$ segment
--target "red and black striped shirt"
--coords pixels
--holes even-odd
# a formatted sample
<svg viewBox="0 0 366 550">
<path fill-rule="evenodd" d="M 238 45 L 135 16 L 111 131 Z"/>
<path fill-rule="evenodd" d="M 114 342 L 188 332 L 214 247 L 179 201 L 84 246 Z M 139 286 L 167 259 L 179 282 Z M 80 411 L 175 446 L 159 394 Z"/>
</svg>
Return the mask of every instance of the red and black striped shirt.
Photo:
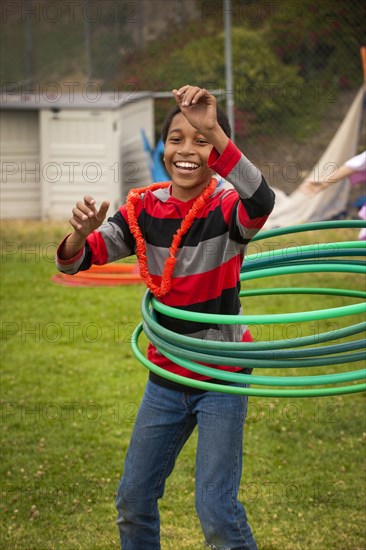
<svg viewBox="0 0 366 550">
<path fill-rule="evenodd" d="M 239 298 L 240 282 L 240 271 L 248 243 L 263 226 L 274 206 L 274 194 L 261 174 L 230 140 L 228 145 L 220 156 L 213 148 L 208 161 L 209 167 L 231 184 L 218 187 L 203 207 L 180 244 L 170 292 L 160 299 L 166 305 L 191 311 L 216 314 L 238 314 L 242 311 Z M 163 268 L 174 235 L 195 199 L 185 202 L 172 197 L 168 188 L 145 192 L 136 208 L 137 221 L 146 242 L 149 271 L 155 284 L 160 285 Z M 93 264 L 105 264 L 135 253 L 135 240 L 129 229 L 125 204 L 96 231 L 89 235 L 84 249 L 68 262 L 57 259 L 58 268 L 63 272 L 72 273 L 88 268 Z M 239 341 L 252 339 L 246 326 L 199 323 L 194 323 L 159 315 L 159 322 L 170 330 L 197 338 L 226 341 Z M 157 365 L 174 373 L 196 379 L 206 379 L 201 375 L 194 373 L 172 362 L 159 353 L 151 343 L 148 349 L 148 358 Z M 175 385 L 150 373 L 154 381 L 170 387 Z M 216 368 L 228 370 L 241 370 L 223 365 Z"/>
</svg>

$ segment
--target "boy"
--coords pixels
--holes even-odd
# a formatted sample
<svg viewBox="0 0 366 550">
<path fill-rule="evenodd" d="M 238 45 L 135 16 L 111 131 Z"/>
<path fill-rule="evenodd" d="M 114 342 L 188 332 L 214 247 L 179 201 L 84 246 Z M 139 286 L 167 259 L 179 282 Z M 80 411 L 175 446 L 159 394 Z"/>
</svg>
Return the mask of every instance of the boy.
<svg viewBox="0 0 366 550">
<path fill-rule="evenodd" d="M 60 244 L 57 258 L 59 270 L 70 273 L 89 268 L 92 263 L 104 263 L 137 253 L 141 274 L 154 295 L 167 305 L 208 313 L 239 314 L 241 310 L 238 294 L 240 269 L 248 242 L 264 224 L 274 205 L 274 196 L 261 174 L 230 140 L 230 127 L 224 114 L 217 110 L 215 98 L 206 90 L 188 85 L 173 91 L 177 106 L 168 116 L 163 128 L 164 161 L 172 182 L 130 192 L 127 203 L 101 227 L 109 205 L 105 200 L 97 211 L 93 198 L 87 196 L 75 206 L 70 223 L 75 231 Z M 257 547 L 247 520 L 244 507 L 238 500 L 241 477 L 243 428 L 247 409 L 247 396 L 199 390 L 170 382 L 150 372 L 144 396 L 138 412 L 117 495 L 118 522 L 123 550 L 160 550 L 160 530 L 158 500 L 163 496 L 166 479 L 172 471 L 178 454 L 197 425 L 198 429 L 196 460 L 196 507 L 207 546 L 217 549 L 255 550 Z M 199 338 L 233 341 L 251 340 L 247 327 L 200 324 L 174 320 L 161 315 L 159 319 L 161 324 L 175 331 Z M 202 377 L 170 362 L 150 344 L 147 354 L 150 360 L 169 371 L 198 379 Z M 233 185 L 233 189 L 217 189 L 216 172 Z"/>
</svg>

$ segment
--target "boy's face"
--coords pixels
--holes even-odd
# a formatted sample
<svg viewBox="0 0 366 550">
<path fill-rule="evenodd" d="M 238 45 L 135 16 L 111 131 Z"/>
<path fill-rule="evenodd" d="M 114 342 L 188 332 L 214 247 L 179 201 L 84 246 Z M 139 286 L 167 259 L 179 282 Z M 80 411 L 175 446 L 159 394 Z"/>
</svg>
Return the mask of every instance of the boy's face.
<svg viewBox="0 0 366 550">
<path fill-rule="evenodd" d="M 196 129 L 191 125 L 182 113 L 179 113 L 173 117 L 168 133 L 166 142 L 164 148 L 164 160 L 166 168 L 172 179 L 172 196 L 181 200 L 186 201 L 198 196 L 210 182 L 213 172 L 207 165 L 208 158 L 213 147 L 202 134 L 198 133 Z"/>
</svg>

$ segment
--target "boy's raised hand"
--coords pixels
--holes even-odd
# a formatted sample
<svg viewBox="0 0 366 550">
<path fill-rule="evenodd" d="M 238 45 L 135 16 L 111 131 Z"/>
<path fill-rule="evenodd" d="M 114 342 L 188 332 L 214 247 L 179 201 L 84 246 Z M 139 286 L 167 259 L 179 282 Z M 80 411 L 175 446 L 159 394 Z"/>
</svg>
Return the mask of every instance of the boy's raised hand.
<svg viewBox="0 0 366 550">
<path fill-rule="evenodd" d="M 80 237 L 84 239 L 102 224 L 106 216 L 109 206 L 109 202 L 105 200 L 102 203 L 98 211 L 95 207 L 95 200 L 93 197 L 86 195 L 82 201 L 78 201 L 72 211 L 73 216 L 70 218 L 69 223 Z"/>
<path fill-rule="evenodd" d="M 174 97 L 182 112 L 185 116 L 190 124 L 198 131 L 203 134 L 204 134 L 213 130 L 217 127 L 217 115 L 216 98 L 209 92 L 205 89 L 196 86 L 186 85 L 177 90 L 178 89 L 173 90 Z"/>
</svg>

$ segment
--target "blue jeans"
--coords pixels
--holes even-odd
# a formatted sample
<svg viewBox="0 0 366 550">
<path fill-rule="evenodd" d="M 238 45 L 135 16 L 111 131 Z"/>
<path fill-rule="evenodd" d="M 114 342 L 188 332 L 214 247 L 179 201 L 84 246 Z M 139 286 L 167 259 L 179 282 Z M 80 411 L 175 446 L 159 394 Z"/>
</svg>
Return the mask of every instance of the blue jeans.
<svg viewBox="0 0 366 550">
<path fill-rule="evenodd" d="M 143 399 L 139 409 L 125 461 L 124 472 L 118 488 L 116 502 L 122 550 L 160 550 L 160 526 L 158 506 L 158 499 L 163 496 L 166 478 L 172 473 L 176 458 L 197 424 L 198 438 L 196 456 L 196 509 L 205 538 L 206 545 L 217 550 L 258 550 L 248 523 L 244 507 L 238 500 L 242 467 L 243 430 L 247 408 L 247 396 L 210 392 L 192 395 L 161 387 L 148 381 Z"/>
</svg>

